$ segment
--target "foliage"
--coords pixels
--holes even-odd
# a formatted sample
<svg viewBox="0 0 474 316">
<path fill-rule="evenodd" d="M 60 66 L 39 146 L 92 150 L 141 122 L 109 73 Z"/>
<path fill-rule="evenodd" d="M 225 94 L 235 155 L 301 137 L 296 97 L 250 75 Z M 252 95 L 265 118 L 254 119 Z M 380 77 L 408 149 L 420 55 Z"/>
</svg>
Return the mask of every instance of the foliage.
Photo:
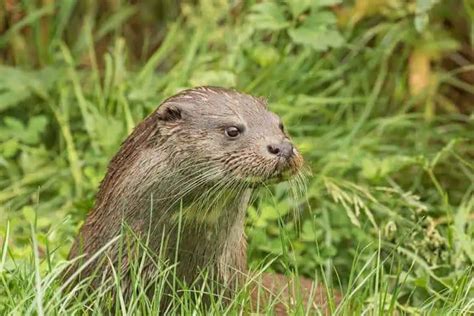
<svg viewBox="0 0 474 316">
<path fill-rule="evenodd" d="M 291 0 L 284 4 L 280 4 L 272 2 L 263 2 L 254 4 L 251 9 L 252 12 L 248 18 L 253 27 L 256 29 L 275 31 L 286 29 L 288 35 L 293 43 L 311 47 L 318 51 L 324 51 L 331 47 L 340 47 L 344 42 L 343 38 L 336 28 L 336 24 L 337 20 L 335 14 L 325 8 L 341 1 L 299 1 Z M 285 17 L 286 10 L 290 12 L 289 17 Z"/>
<path fill-rule="evenodd" d="M 158 6 L 149 1 L 133 5 L 118 0 L 105 3 L 69 1 L 6 2 L 0 16 L 0 58 L 6 65 L 0 66 L 0 243 L 2 247 L 0 269 L 0 313 L 17 306 L 16 313 L 38 311 L 38 294 L 50 303 L 59 286 L 54 284 L 77 229 L 90 208 L 109 159 L 132 128 L 165 98 L 185 87 L 208 84 L 227 86 L 269 98 L 271 109 L 280 114 L 312 170 L 304 198 L 292 194 L 286 183 L 264 189 L 248 213 L 249 261 L 256 268 L 271 262 L 270 269 L 317 278 L 330 287 L 340 288 L 348 298 L 337 312 L 404 313 L 457 314 L 474 310 L 473 263 L 474 210 L 473 73 L 472 35 L 473 8 L 468 1 L 336 0 L 300 1 L 247 1 L 203 0 L 198 3 L 165 1 Z M 49 287 L 37 292 L 38 283 Z M 78 304 L 76 312 L 85 312 Z"/>
</svg>

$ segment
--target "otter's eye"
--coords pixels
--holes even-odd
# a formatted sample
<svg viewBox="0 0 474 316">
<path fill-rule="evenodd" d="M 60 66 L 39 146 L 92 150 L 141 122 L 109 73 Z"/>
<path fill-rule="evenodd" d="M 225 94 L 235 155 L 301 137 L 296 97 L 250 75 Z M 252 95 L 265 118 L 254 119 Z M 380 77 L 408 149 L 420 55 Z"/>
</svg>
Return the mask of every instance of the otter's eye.
<svg viewBox="0 0 474 316">
<path fill-rule="evenodd" d="M 230 126 L 232 127 L 227 127 L 225 130 L 225 135 L 230 138 L 237 138 L 240 134 L 241 133 L 239 129 L 240 128 L 238 128 L 234 126 Z"/>
</svg>

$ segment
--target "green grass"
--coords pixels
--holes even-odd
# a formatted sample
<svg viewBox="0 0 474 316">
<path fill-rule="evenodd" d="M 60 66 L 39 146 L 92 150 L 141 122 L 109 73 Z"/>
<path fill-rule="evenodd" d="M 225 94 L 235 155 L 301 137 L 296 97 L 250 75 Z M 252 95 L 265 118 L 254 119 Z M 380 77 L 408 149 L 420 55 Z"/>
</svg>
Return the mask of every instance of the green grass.
<svg viewBox="0 0 474 316">
<path fill-rule="evenodd" d="M 9 25 L 0 36 L 0 118 L 0 314 L 33 314 L 94 313 L 104 301 L 123 313 L 139 310 L 142 314 L 157 312 L 160 290 L 153 301 L 137 293 L 130 302 L 115 301 L 104 292 L 85 293 L 79 300 L 62 291 L 59 273 L 68 264 L 65 259 L 76 233 L 91 206 L 108 162 L 132 128 L 165 98 L 186 87 L 208 84 L 226 86 L 269 98 L 270 108 L 281 116 L 312 171 L 304 198 L 295 197 L 285 183 L 263 190 L 248 212 L 249 265 L 256 271 L 269 270 L 314 278 L 328 287 L 344 292 L 343 304 L 333 309 L 334 314 L 409 314 L 464 315 L 474 312 L 473 264 L 474 260 L 474 120 L 472 105 L 474 86 L 466 77 L 474 71 L 473 61 L 463 52 L 472 48 L 474 7 L 468 2 L 439 1 L 436 5 L 424 7 L 426 1 L 380 1 L 379 9 L 367 12 L 345 1 L 337 7 L 300 7 L 293 1 L 255 5 L 253 1 L 231 4 L 224 1 L 201 1 L 198 5 L 165 1 L 158 7 L 148 2 L 133 6 L 123 1 L 113 1 L 101 7 L 91 2 L 58 1 L 42 7 L 35 1 L 15 2 L 22 13 L 15 20 L 12 13 L 0 14 L 0 20 Z M 216 299 L 211 309 L 214 314 L 237 314 L 248 305 L 248 293 L 242 291 L 228 306 Z M 176 307 L 184 314 L 205 313 L 199 303 L 200 292 L 185 291 Z M 431 65 L 428 74 L 409 65 L 416 51 Z M 412 76 L 420 73 L 425 86 L 421 92 L 413 92 Z M 294 313 L 303 315 L 306 309 L 298 303 Z M 313 33 L 300 32 L 306 24 Z M 424 27 L 425 9 L 429 20 Z"/>
</svg>

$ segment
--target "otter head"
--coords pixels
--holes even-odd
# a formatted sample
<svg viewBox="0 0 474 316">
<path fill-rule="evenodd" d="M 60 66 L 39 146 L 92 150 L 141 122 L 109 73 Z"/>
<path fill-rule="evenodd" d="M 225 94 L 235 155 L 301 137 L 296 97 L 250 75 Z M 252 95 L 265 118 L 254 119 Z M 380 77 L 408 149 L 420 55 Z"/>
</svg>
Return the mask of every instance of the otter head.
<svg viewBox="0 0 474 316">
<path fill-rule="evenodd" d="M 159 108 L 156 113 L 159 123 L 160 134 L 164 136 L 163 141 L 167 139 L 172 143 L 181 145 L 170 149 L 173 153 L 174 160 L 181 166 L 202 166 L 202 173 L 206 173 L 208 180 L 220 180 L 224 178 L 233 182 L 241 182 L 249 184 L 257 184 L 284 180 L 299 172 L 303 162 L 302 157 L 291 141 L 279 117 L 268 110 L 265 100 L 231 90 L 213 87 L 200 87 L 181 92 L 165 101 Z"/>
</svg>

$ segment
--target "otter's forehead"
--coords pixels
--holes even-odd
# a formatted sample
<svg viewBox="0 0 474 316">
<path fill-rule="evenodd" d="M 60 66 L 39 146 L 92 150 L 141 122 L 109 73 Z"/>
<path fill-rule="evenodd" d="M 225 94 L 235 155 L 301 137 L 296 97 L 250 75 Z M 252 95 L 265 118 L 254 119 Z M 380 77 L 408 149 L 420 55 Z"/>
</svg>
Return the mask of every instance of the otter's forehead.
<svg viewBox="0 0 474 316">
<path fill-rule="evenodd" d="M 176 96 L 181 102 L 192 103 L 194 109 L 201 118 L 207 118 L 211 119 L 215 117 L 231 119 L 242 121 L 241 123 L 263 125 L 274 124 L 278 125 L 279 121 L 278 116 L 268 110 L 266 102 L 264 99 L 256 97 L 233 90 L 216 87 L 200 87 L 187 90 Z"/>
</svg>

